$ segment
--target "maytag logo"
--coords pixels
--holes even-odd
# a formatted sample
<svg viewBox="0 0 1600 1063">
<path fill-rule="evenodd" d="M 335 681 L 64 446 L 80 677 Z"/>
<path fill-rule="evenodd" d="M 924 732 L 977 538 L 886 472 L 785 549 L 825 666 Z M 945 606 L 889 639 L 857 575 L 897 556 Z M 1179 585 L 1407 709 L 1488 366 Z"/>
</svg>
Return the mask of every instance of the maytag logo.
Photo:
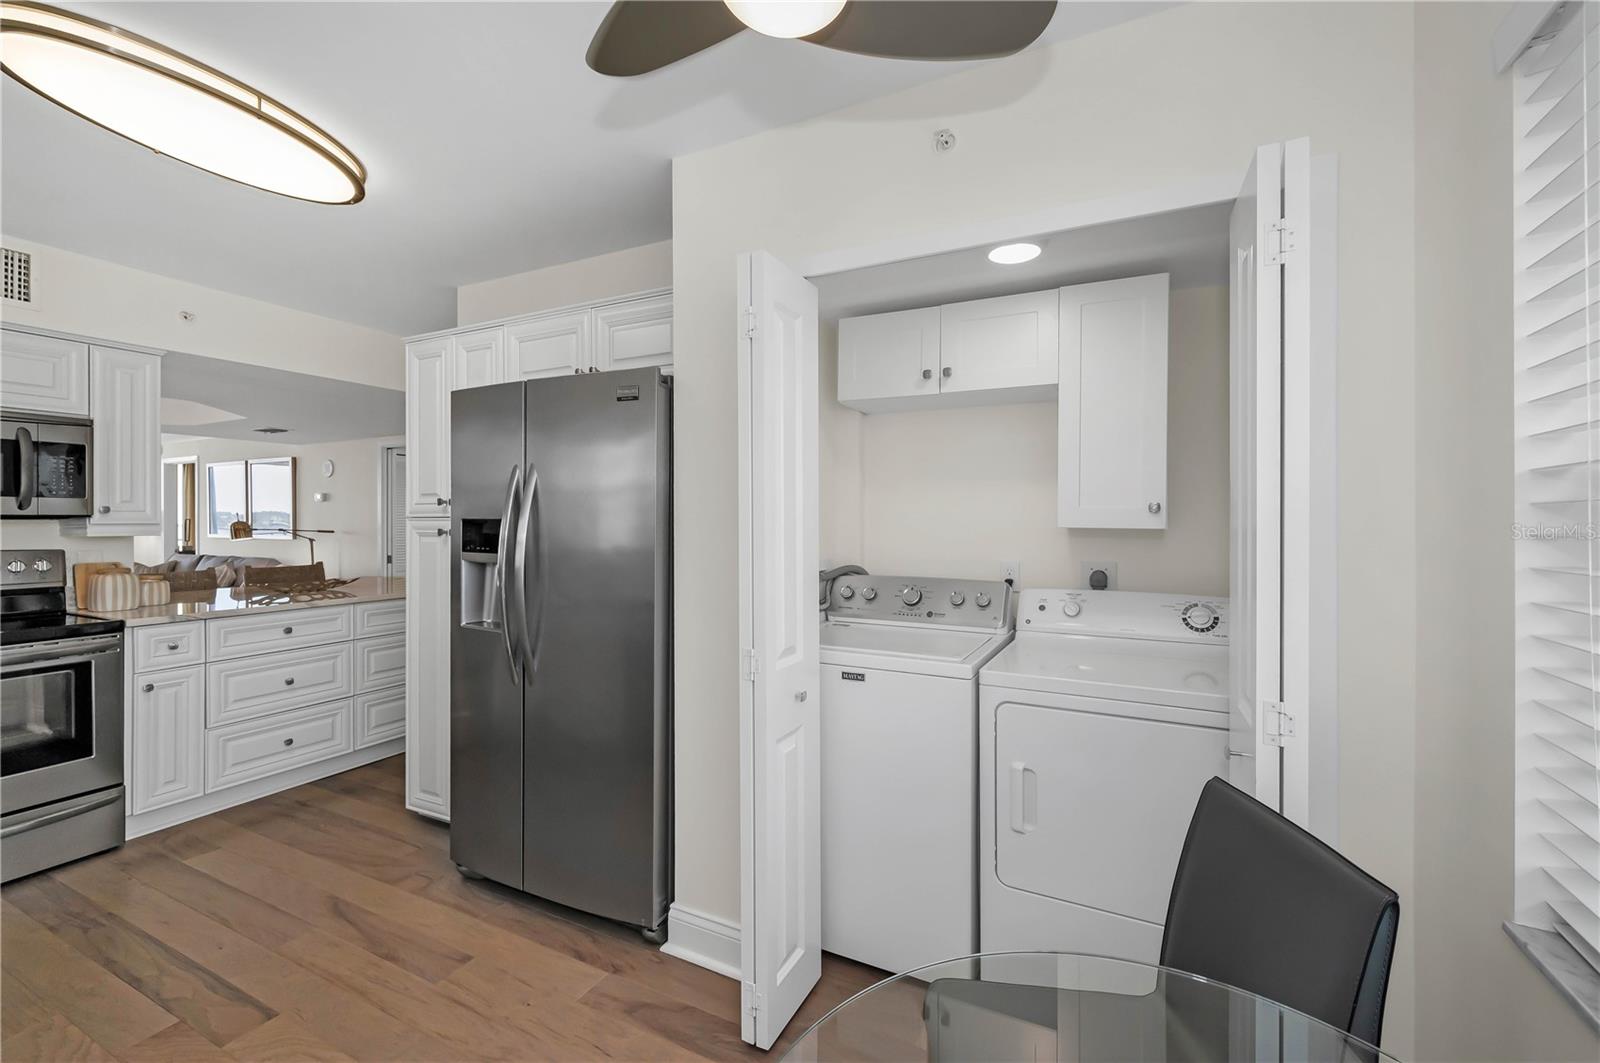
<svg viewBox="0 0 1600 1063">
<path fill-rule="evenodd" d="M 842 671 L 841 676 L 844 680 L 864 682 L 866 677 L 864 672 Z"/>
</svg>

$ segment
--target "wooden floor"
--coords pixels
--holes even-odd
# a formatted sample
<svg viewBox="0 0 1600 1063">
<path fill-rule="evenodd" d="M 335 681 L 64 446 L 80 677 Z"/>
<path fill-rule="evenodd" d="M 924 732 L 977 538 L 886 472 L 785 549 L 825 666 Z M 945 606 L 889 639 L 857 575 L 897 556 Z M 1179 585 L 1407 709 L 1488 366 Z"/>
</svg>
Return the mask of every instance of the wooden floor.
<svg viewBox="0 0 1600 1063">
<path fill-rule="evenodd" d="M 14 883 L 0 891 L 0 1056 L 8 1063 L 36 1060 L 419 1060 L 738 1059 L 766 1057 L 739 1042 L 737 983 L 659 952 L 632 931 L 489 884 L 462 879 L 448 858 L 448 829 L 403 810 L 403 758 L 397 757 L 129 842 L 126 847 Z M 881 972 L 828 957 L 820 984 L 772 1055 L 833 1005 L 882 976 Z"/>
</svg>

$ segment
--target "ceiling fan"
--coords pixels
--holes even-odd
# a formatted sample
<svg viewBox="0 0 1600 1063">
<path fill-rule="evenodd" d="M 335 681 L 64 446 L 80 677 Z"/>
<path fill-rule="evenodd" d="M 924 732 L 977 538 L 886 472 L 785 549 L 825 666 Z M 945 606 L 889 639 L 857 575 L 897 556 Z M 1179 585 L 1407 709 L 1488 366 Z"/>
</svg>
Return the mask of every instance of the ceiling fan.
<svg viewBox="0 0 1600 1063">
<path fill-rule="evenodd" d="M 925 60 L 970 60 L 1002 57 L 1020 51 L 1039 37 L 1053 17 L 1057 0 L 616 0 L 597 31 L 587 52 L 587 64 L 600 74 L 622 77 L 644 74 L 684 59 L 748 28 L 770 36 L 798 39 L 833 49 L 878 57 Z"/>
</svg>

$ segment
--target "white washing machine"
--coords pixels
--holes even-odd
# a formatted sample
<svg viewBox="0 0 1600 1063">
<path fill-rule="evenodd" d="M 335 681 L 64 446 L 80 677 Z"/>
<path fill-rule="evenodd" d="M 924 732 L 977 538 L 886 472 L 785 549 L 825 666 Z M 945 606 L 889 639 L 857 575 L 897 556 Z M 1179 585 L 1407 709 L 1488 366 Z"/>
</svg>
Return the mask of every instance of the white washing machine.
<svg viewBox="0 0 1600 1063">
<path fill-rule="evenodd" d="M 1012 639 L 1012 592 L 1004 582 L 852 575 L 834 581 L 820 634 L 821 690 L 822 948 L 893 973 L 972 952 L 976 946 L 976 730 L 978 669 Z"/>
<path fill-rule="evenodd" d="M 1192 813 L 1203 785 L 1214 776 L 1227 776 L 1229 711 L 1227 599 L 1116 591 L 1031 590 L 1020 593 L 1014 642 L 988 662 L 981 672 L 979 717 L 980 925 L 982 951 L 1044 949 L 1098 954 L 1152 963 L 1157 961 L 1172 881 Z"/>
</svg>

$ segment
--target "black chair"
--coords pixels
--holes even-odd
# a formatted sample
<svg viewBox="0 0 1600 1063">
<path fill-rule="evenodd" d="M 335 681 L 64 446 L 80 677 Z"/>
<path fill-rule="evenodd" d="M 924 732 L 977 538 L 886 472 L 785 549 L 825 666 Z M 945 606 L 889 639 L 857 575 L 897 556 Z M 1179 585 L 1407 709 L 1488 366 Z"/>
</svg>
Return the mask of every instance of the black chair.
<svg viewBox="0 0 1600 1063">
<path fill-rule="evenodd" d="M 1399 916 L 1399 896 L 1316 838 L 1218 777 L 1203 788 L 1190 825 L 1171 892 L 1161 951 L 1161 965 L 1232 985 L 1294 1008 L 1374 1045 L 1378 1044 Z"/>
</svg>

